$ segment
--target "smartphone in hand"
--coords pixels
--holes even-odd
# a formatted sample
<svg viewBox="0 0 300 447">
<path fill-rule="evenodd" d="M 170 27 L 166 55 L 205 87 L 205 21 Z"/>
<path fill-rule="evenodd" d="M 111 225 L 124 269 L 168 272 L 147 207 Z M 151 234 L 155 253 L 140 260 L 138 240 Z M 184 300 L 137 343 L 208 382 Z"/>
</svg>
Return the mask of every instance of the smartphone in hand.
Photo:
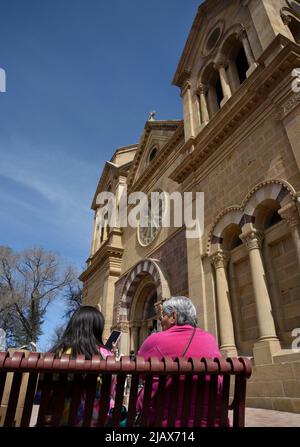
<svg viewBox="0 0 300 447">
<path fill-rule="evenodd" d="M 108 339 L 105 344 L 105 347 L 110 350 L 112 350 L 113 346 L 113 343 L 116 343 L 119 339 L 121 335 L 121 331 L 113 330 L 110 335 Z"/>
</svg>

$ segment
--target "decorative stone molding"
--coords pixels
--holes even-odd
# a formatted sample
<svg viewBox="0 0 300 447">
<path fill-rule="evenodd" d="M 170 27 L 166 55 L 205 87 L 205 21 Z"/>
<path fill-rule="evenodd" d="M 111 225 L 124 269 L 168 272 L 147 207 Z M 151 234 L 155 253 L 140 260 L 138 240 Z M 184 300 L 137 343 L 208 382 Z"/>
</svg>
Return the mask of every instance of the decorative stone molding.
<svg viewBox="0 0 300 447">
<path fill-rule="evenodd" d="M 208 84 L 200 83 L 197 88 L 196 93 L 197 94 L 202 94 L 206 95 L 208 92 L 209 88 Z"/>
<path fill-rule="evenodd" d="M 291 228 L 295 227 L 300 225 L 300 217 L 296 202 L 291 202 L 279 210 L 278 211 L 278 212 L 282 218 L 286 221 Z"/>
<path fill-rule="evenodd" d="M 255 229 L 254 229 L 252 230 L 251 230 L 246 233 L 240 235 L 240 238 L 247 247 L 248 250 L 261 249 L 263 240 L 265 235 L 261 232 Z"/>
<path fill-rule="evenodd" d="M 291 22 L 293 17 L 294 18 L 300 22 L 300 15 L 299 10 L 296 9 L 294 2 L 296 2 L 299 4 L 299 8 L 300 8 L 300 4 L 299 0 L 293 0 L 292 4 L 290 0 L 286 0 L 286 4 L 287 6 L 281 8 L 280 14 L 284 24 L 288 26 Z"/>
<path fill-rule="evenodd" d="M 119 324 L 120 331 L 123 333 L 129 333 L 129 324 L 127 322 L 123 322 Z"/>
<path fill-rule="evenodd" d="M 80 275 L 79 279 L 84 282 L 99 268 L 102 268 L 107 271 L 109 275 L 116 276 L 120 276 L 121 268 L 121 262 L 124 250 L 122 247 L 116 247 L 109 244 L 109 240 L 106 240 L 100 247 L 94 255 L 88 258 L 88 268 Z"/>
<path fill-rule="evenodd" d="M 181 97 L 183 97 L 187 91 L 191 89 L 191 84 L 190 80 L 186 80 L 181 89 Z"/>
<path fill-rule="evenodd" d="M 283 23 L 287 26 L 289 26 L 292 20 L 292 17 L 290 15 L 286 15 L 281 12 L 281 16 Z"/>
<path fill-rule="evenodd" d="M 167 299 L 171 297 L 170 287 L 165 268 L 161 261 L 153 259 L 145 259 L 136 264 L 128 274 L 122 292 L 122 297 L 118 305 L 117 312 L 117 323 L 124 321 L 129 321 L 130 310 L 134 296 L 141 279 L 147 275 L 151 276 L 156 287 L 157 297 L 157 302 Z"/>
<path fill-rule="evenodd" d="M 217 59 L 214 63 L 214 68 L 219 71 L 221 69 L 226 69 L 228 64 L 228 63 L 225 58 L 221 58 Z"/>
<path fill-rule="evenodd" d="M 299 106 L 300 102 L 300 91 L 299 93 L 295 93 L 290 96 L 286 102 L 282 105 L 281 112 L 281 116 L 282 120 L 284 118 L 297 107 Z"/>
<path fill-rule="evenodd" d="M 230 258 L 230 255 L 226 252 L 222 251 L 218 251 L 218 252 L 212 255 L 211 254 L 210 261 L 216 270 L 220 268 L 225 269 L 226 269 L 227 266 Z"/>
<path fill-rule="evenodd" d="M 281 207 L 285 206 L 287 202 L 296 200 L 296 192 L 290 184 L 284 180 L 280 179 L 270 179 L 272 180 L 267 180 L 258 184 L 248 193 L 243 201 L 241 206 L 231 206 L 221 211 L 215 218 L 208 236 L 206 251 L 208 255 L 211 251 L 213 246 L 222 243 L 220 236 L 225 227 L 231 223 L 239 224 L 241 229 L 245 223 L 253 223 L 254 219 L 253 213 L 255 208 L 255 205 L 259 198 L 258 197 L 261 193 L 261 189 L 264 189 L 264 197 L 278 201 Z"/>
<path fill-rule="evenodd" d="M 186 82 L 190 79 L 191 74 L 191 70 L 187 69 L 184 69 L 180 76 L 180 77 L 178 81 L 178 87 L 179 85 L 181 89 L 182 88 Z"/>
<path fill-rule="evenodd" d="M 237 34 L 239 39 L 242 40 L 246 38 L 248 39 L 247 31 L 246 30 L 244 26 L 242 24 L 241 28 Z"/>
</svg>

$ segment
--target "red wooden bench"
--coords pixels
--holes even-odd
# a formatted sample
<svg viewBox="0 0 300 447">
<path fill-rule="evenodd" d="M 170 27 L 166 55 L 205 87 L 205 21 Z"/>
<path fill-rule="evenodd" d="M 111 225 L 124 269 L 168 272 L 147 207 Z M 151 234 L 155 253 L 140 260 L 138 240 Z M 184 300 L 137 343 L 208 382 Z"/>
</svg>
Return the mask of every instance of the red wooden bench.
<svg viewBox="0 0 300 447">
<path fill-rule="evenodd" d="M 0 426 L 29 426 L 37 387 L 41 389 L 41 396 L 36 426 L 59 426 L 66 396 L 72 396 L 68 424 L 73 427 L 82 391 L 84 387 L 86 399 L 83 426 L 90 426 L 97 380 L 97 375 L 102 374 L 102 384 L 100 401 L 99 426 L 106 426 L 112 375 L 117 375 L 115 402 L 112 421 L 112 427 L 118 427 L 120 423 L 126 377 L 130 377 L 130 389 L 128 405 L 127 427 L 134 426 L 136 415 L 136 403 L 140 379 L 144 378 L 144 398 L 140 426 L 147 426 L 149 422 L 149 406 L 153 377 L 159 377 L 159 385 L 156 403 L 156 417 L 155 426 L 160 427 L 163 410 L 163 402 L 166 392 L 170 393 L 170 403 L 168 411 L 168 426 L 173 428 L 177 409 L 178 391 L 180 376 L 185 376 L 180 386 L 184 386 L 185 399 L 180 424 L 185 427 L 190 411 L 192 381 L 197 380 L 196 404 L 194 418 L 194 426 L 200 426 L 203 409 L 203 399 L 206 377 L 210 375 L 208 415 L 208 426 L 214 426 L 216 416 L 216 401 L 218 381 L 218 375 L 223 376 L 223 383 L 221 401 L 221 426 L 227 426 L 229 410 L 233 412 L 232 418 L 233 426 L 244 426 L 246 386 L 246 380 L 251 376 L 251 362 L 246 358 L 210 359 L 189 359 L 179 358 L 174 361 L 168 357 L 163 359 L 151 358 L 147 363 L 141 356 L 131 361 L 129 357 L 122 357 L 119 362 L 112 357 L 103 360 L 96 356 L 86 361 L 82 355 L 72 360 L 67 354 L 56 360 L 52 354 L 31 353 L 25 357 L 24 352 L 16 352 L 11 355 L 7 352 L 0 352 L 0 402 L 1 402 L 8 373 L 14 373 L 7 401 L 7 408 Z M 24 390 L 24 396 L 21 416 L 16 424 L 16 413 L 21 384 Z M 56 399 L 49 399 L 52 392 Z M 24 377 L 26 377 L 26 383 L 24 388 Z M 169 376 L 168 389 L 166 385 Z"/>
</svg>

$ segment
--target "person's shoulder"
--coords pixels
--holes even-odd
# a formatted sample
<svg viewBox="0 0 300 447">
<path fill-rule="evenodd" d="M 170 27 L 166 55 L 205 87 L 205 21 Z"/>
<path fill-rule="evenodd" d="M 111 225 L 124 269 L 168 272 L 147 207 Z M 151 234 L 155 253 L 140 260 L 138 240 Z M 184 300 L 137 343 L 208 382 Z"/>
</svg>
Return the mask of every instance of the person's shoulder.
<svg viewBox="0 0 300 447">
<path fill-rule="evenodd" d="M 162 337 L 163 332 L 158 332 L 154 333 L 150 335 L 145 339 L 144 343 L 151 344 L 155 343 L 158 340 Z"/>
<path fill-rule="evenodd" d="M 216 341 L 216 338 L 212 333 L 205 330 L 201 328 L 197 328 L 197 334 L 199 337 L 204 338 L 208 340 Z"/>
<path fill-rule="evenodd" d="M 159 342 L 161 339 L 163 332 L 158 332 L 150 335 L 145 339 L 140 348 L 138 352 L 138 355 L 140 355 L 146 351 L 151 350 L 159 344 Z"/>
</svg>

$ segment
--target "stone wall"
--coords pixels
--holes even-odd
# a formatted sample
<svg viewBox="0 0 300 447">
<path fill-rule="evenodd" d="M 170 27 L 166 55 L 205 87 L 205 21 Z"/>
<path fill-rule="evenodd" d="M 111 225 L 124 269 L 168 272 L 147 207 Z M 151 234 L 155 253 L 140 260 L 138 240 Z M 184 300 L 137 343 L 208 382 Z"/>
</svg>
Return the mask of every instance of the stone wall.
<svg viewBox="0 0 300 447">
<path fill-rule="evenodd" d="M 300 353 L 294 362 L 286 362 L 278 360 L 278 364 L 254 366 L 252 375 L 247 384 L 247 396 L 246 405 L 250 407 L 259 408 L 263 408 L 281 411 L 300 413 Z"/>
</svg>

